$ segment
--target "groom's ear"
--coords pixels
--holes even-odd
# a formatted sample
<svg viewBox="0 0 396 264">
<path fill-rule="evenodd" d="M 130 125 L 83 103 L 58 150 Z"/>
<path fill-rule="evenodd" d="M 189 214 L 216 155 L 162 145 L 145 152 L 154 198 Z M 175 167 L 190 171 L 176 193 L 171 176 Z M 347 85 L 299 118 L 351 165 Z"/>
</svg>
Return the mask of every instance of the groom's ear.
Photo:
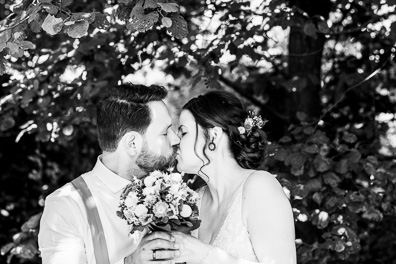
<svg viewBox="0 0 396 264">
<path fill-rule="evenodd" d="M 142 148 L 143 144 L 143 138 L 141 134 L 137 132 L 133 131 L 129 131 L 131 132 L 128 132 L 123 136 L 122 141 L 123 147 L 129 155 L 134 156 L 138 155 L 140 152 Z"/>
</svg>

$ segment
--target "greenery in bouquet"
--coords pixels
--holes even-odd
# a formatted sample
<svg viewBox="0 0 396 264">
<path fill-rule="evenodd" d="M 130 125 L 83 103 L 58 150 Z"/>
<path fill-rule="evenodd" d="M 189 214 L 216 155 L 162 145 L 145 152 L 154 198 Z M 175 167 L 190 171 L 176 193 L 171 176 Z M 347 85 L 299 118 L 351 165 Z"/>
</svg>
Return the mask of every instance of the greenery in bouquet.
<svg viewBox="0 0 396 264">
<path fill-rule="evenodd" d="M 150 230 L 177 231 L 188 233 L 198 228 L 201 222 L 198 217 L 199 213 L 197 204 L 199 197 L 197 193 L 188 187 L 186 183 L 182 181 L 182 175 L 178 173 L 170 173 L 159 171 L 154 171 L 142 180 L 134 178 L 131 184 L 126 186 L 120 198 L 119 210 L 116 214 L 121 218 L 127 221 L 128 225 L 132 226 L 130 233 L 132 234 L 136 231 L 143 231 L 146 227 Z"/>
</svg>

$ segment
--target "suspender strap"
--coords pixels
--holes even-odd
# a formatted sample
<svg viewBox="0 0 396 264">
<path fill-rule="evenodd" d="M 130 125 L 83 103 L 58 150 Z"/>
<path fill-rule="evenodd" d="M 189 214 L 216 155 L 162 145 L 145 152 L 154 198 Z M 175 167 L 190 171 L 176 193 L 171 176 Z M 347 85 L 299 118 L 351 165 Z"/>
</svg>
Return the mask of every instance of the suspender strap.
<svg viewBox="0 0 396 264">
<path fill-rule="evenodd" d="M 107 247 L 102 224 L 100 220 L 97 208 L 93 197 L 86 183 L 82 177 L 79 177 L 71 182 L 74 187 L 82 198 L 86 209 L 87 215 L 88 220 L 91 231 L 95 257 L 96 261 L 96 264 L 110 264 Z"/>
</svg>

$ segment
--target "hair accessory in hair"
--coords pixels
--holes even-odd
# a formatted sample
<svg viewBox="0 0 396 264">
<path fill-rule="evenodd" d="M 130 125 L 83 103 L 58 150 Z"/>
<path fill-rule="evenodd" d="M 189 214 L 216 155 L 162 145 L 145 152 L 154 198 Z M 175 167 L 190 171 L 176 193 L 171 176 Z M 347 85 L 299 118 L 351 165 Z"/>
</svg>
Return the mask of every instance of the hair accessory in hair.
<svg viewBox="0 0 396 264">
<path fill-rule="evenodd" d="M 253 111 L 249 111 L 249 114 L 247 118 L 245 119 L 244 124 L 243 126 L 238 127 L 238 129 L 241 135 L 247 133 L 245 134 L 249 135 L 253 127 L 256 127 L 260 129 L 269 121 L 267 120 L 263 120 L 261 116 L 259 115 L 255 115 Z"/>
</svg>

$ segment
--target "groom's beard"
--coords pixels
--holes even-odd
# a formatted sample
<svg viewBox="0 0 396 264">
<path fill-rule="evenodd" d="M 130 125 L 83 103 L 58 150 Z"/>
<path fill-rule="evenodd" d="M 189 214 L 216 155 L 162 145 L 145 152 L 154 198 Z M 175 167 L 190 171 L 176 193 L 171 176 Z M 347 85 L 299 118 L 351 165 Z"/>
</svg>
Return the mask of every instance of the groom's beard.
<svg viewBox="0 0 396 264">
<path fill-rule="evenodd" d="M 160 170 L 175 166 L 176 160 L 176 156 L 178 147 L 177 146 L 173 146 L 173 150 L 172 154 L 167 157 L 155 154 L 149 151 L 147 143 L 145 143 L 142 150 L 141 154 L 137 157 L 136 163 L 139 168 L 147 172 L 150 172 L 156 170 Z"/>
</svg>

